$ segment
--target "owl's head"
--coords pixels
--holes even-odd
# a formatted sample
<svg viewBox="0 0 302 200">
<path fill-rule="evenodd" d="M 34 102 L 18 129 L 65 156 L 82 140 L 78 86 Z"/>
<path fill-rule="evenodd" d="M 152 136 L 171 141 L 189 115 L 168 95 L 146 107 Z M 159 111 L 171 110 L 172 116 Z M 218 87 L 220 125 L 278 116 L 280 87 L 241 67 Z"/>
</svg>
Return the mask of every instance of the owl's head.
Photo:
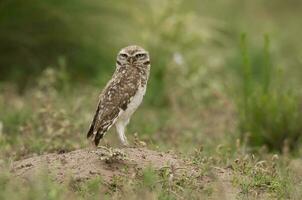
<svg viewBox="0 0 302 200">
<path fill-rule="evenodd" d="M 117 65 L 120 66 L 127 66 L 142 67 L 146 67 L 146 68 L 150 66 L 150 62 L 149 53 L 141 47 L 140 46 L 132 45 L 124 48 L 118 53 L 117 60 Z"/>
</svg>

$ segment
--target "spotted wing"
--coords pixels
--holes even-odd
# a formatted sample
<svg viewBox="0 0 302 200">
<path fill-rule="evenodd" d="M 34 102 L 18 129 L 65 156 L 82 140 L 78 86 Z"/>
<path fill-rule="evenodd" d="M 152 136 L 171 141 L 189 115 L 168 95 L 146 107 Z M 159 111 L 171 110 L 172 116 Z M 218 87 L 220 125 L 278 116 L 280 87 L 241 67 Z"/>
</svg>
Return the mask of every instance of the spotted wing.
<svg viewBox="0 0 302 200">
<path fill-rule="evenodd" d="M 96 112 L 87 134 L 87 138 L 92 138 L 96 146 L 99 144 L 100 139 L 102 139 L 105 134 L 112 126 L 118 118 L 123 111 L 127 109 L 127 106 L 130 102 L 132 98 L 135 94 L 138 88 L 138 77 L 128 76 L 117 76 L 112 79 L 105 88 L 100 96 L 100 98 Z"/>
</svg>

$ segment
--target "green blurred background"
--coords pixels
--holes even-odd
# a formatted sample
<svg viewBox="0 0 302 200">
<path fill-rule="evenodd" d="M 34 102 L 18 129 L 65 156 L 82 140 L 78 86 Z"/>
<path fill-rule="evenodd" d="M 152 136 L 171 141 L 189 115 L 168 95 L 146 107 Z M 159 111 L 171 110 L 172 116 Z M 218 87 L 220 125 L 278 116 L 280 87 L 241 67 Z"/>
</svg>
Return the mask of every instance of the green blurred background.
<svg viewBox="0 0 302 200">
<path fill-rule="evenodd" d="M 247 32 L 255 47 L 262 45 L 262 34 L 267 33 L 272 37 L 275 52 L 283 56 L 279 60 L 296 66 L 300 63 L 301 51 L 295 39 L 299 37 L 301 30 L 299 25 L 301 2 L 292 0 L 285 2 L 277 0 L 273 2 L 255 1 L 251 2 L 245 1 L 228 0 L 216 3 L 208 1 L 139 1 L 131 0 L 126 2 L 118 1 L 84 1 L 76 0 L 71 2 L 51 1 L 15 1 L 2 0 L 1 5 L 0 37 L 1 45 L 1 76 L 1 80 L 11 80 L 21 82 L 23 86 L 39 74 L 44 69 L 50 66 L 57 66 L 60 58 L 66 59 L 67 69 L 72 79 L 80 81 L 93 81 L 111 73 L 117 51 L 126 45 L 133 44 L 140 44 L 149 50 L 153 58 L 154 77 L 160 79 L 174 53 L 186 54 L 188 52 L 200 55 L 199 59 L 195 61 L 195 65 L 209 64 L 215 60 L 223 59 L 238 47 L 239 35 L 243 32 Z"/>
<path fill-rule="evenodd" d="M 172 145 L 177 147 L 183 144 L 204 142 L 204 136 L 217 137 L 236 136 L 244 137 L 251 135 L 248 140 L 252 147 L 266 145 L 271 149 L 281 151 L 287 140 L 290 148 L 297 146 L 301 133 L 300 88 L 302 73 L 302 45 L 300 39 L 302 33 L 301 18 L 302 2 L 297 0 L 254 1 L 240 0 L 208 1 L 180 0 L 173 1 L 163 0 L 148 1 L 144 0 L 110 1 L 84 0 L 63 1 L 51 0 L 38 1 L 34 0 L 1 0 L 0 5 L 0 63 L 1 117 L 5 147 L 25 142 L 18 137 L 25 134 L 24 130 L 30 126 L 30 133 L 42 138 L 46 128 L 50 134 L 62 129 L 61 125 L 56 128 L 51 127 L 49 120 L 53 120 L 55 125 L 58 116 L 67 121 L 65 135 L 73 129 L 76 143 L 84 137 L 86 129 L 93 114 L 98 94 L 110 78 L 115 66 L 116 53 L 123 47 L 132 44 L 141 45 L 150 52 L 152 68 L 149 87 L 141 114 L 137 114 L 129 132 L 137 131 L 147 139 L 158 145 L 158 138 L 164 143 L 169 143 L 170 138 L 176 138 Z M 29 151 L 40 152 L 45 149 L 42 142 L 34 147 L 30 144 L 24 144 Z M 41 118 L 40 113 L 46 111 L 46 122 L 40 122 Z M 64 113 L 51 115 L 51 111 L 60 111 Z M 42 123 L 47 127 L 41 128 Z"/>
</svg>

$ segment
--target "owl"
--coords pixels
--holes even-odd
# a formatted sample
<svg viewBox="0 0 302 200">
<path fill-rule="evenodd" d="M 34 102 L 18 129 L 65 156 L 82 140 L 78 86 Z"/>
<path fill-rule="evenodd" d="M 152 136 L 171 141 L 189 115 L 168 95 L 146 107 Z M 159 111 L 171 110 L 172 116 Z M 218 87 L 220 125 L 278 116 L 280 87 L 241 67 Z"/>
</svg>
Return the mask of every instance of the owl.
<svg viewBox="0 0 302 200">
<path fill-rule="evenodd" d="M 129 145 L 125 134 L 125 130 L 130 120 L 132 115 L 140 105 L 146 92 L 147 84 L 150 71 L 150 62 L 149 53 L 141 47 L 134 45 L 121 49 L 117 56 L 116 67 L 115 71 L 111 79 L 100 94 L 97 109 L 87 134 L 87 138 L 90 138 L 96 146 L 97 146 L 108 130 L 114 125 L 115 125 L 121 143 L 126 146 Z"/>
</svg>

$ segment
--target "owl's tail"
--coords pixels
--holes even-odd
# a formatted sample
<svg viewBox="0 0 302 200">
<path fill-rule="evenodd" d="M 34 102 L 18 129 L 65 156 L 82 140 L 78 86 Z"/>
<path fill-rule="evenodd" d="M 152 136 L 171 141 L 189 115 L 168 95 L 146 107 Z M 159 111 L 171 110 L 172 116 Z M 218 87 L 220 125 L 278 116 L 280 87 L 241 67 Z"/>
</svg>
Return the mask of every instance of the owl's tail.
<svg viewBox="0 0 302 200">
<path fill-rule="evenodd" d="M 89 130 L 87 134 L 87 139 L 90 139 L 88 138 L 92 137 L 94 131 L 94 127 L 93 122 L 90 126 Z"/>
<path fill-rule="evenodd" d="M 93 124 L 90 127 L 90 128 L 87 134 L 87 138 L 94 142 L 95 146 L 99 146 L 98 145 L 100 141 L 103 137 L 104 136 L 104 132 L 102 131 L 95 131 Z"/>
</svg>

